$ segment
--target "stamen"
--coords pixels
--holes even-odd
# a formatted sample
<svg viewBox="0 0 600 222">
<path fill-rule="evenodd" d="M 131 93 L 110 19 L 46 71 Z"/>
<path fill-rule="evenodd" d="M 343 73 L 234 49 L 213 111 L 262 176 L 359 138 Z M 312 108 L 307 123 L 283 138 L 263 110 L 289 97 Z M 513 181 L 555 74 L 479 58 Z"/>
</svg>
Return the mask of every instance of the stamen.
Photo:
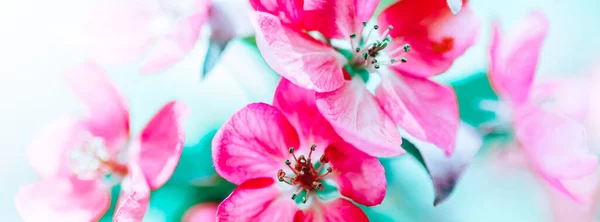
<svg viewBox="0 0 600 222">
<path fill-rule="evenodd" d="M 378 25 L 374 25 L 373 29 L 372 29 L 369 31 L 367 36 L 364 40 L 365 44 L 366 43 L 368 42 L 371 35 L 373 31 L 373 30 L 377 30 L 379 27 Z"/>
<path fill-rule="evenodd" d="M 388 29 L 387 28 L 381 36 L 386 36 L 387 37 L 389 33 L 393 28 L 393 27 L 394 26 L 390 25 L 389 24 Z"/>
<path fill-rule="evenodd" d="M 316 144 L 313 144 L 310 148 L 310 150 L 308 155 L 308 159 L 309 161 L 311 160 L 312 152 L 316 150 Z"/>
<path fill-rule="evenodd" d="M 294 149 L 295 148 L 291 147 L 289 148 L 289 152 L 293 157 L 295 161 L 298 161 L 298 159 L 295 155 L 294 153 Z"/>
<path fill-rule="evenodd" d="M 350 41 L 353 52 L 355 50 L 354 43 L 354 39 L 356 38 L 356 34 L 351 34 L 350 37 Z"/>
</svg>

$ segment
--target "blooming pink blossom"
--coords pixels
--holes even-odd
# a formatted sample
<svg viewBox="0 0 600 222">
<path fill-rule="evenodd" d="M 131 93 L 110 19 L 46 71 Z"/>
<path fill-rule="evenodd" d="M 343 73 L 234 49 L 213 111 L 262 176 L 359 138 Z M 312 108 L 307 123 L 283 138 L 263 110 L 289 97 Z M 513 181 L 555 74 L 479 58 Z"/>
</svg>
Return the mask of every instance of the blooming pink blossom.
<svg viewBox="0 0 600 222">
<path fill-rule="evenodd" d="M 449 68 L 454 60 L 473 44 L 478 30 L 478 23 L 469 5 L 465 4 L 462 12 L 453 16 L 444 0 L 405 0 L 394 3 L 383 11 L 374 26 L 368 25 L 379 0 L 354 1 L 324 0 L 289 1 L 253 0 L 252 5 L 256 9 L 255 22 L 258 47 L 268 64 L 282 76 L 296 85 L 316 91 L 317 107 L 339 135 L 362 151 L 374 156 L 393 156 L 405 152 L 400 148 L 401 138 L 396 127 L 400 127 L 416 138 L 430 142 L 441 148 L 448 155 L 453 153 L 459 120 L 455 93 L 451 88 L 432 81 L 428 78 L 441 73 Z M 375 73 L 382 81 L 373 94 L 364 86 L 371 73 Z"/>
<path fill-rule="evenodd" d="M 32 143 L 27 154 L 32 165 L 43 179 L 38 183 L 22 186 L 16 196 L 17 209 L 25 221 L 45 221 L 59 219 L 65 221 L 90 221 L 99 219 L 108 209 L 110 202 L 110 188 L 116 183 L 121 182 L 121 193 L 114 217 L 115 221 L 141 220 L 145 213 L 149 200 L 150 190 L 159 188 L 169 179 L 179 160 L 184 140 L 183 119 L 187 114 L 187 107 L 177 102 L 171 102 L 162 107 L 137 136 L 130 137 L 128 109 L 119 92 L 115 89 L 102 69 L 95 64 L 87 62 L 69 71 L 66 76 L 69 84 L 83 101 L 89 110 L 89 115 L 86 119 L 68 118 L 60 119 L 47 127 Z"/>
<path fill-rule="evenodd" d="M 489 76 L 491 83 L 496 91 L 509 107 L 510 117 L 519 146 L 523 149 L 524 157 L 535 171 L 551 186 L 579 202 L 589 202 L 590 195 L 580 192 L 578 180 L 595 173 L 598 162 L 597 157 L 588 151 L 585 128 L 575 120 L 567 117 L 560 113 L 549 112 L 538 106 L 537 102 L 531 94 L 531 89 L 543 40 L 547 32 L 547 20 L 539 13 L 533 13 L 525 20 L 517 31 L 507 38 L 500 38 L 498 27 L 495 23 L 491 48 L 491 64 Z"/>
<path fill-rule="evenodd" d="M 377 159 L 362 152 L 340 138 L 316 108 L 314 92 L 299 87 L 286 80 L 282 79 L 276 91 L 273 106 L 262 103 L 250 104 L 232 116 L 217 133 L 213 141 L 213 158 L 216 170 L 222 177 L 239 186 L 219 206 L 217 213 L 217 221 L 369 221 L 363 211 L 347 199 L 369 206 L 380 204 L 384 197 L 386 189 L 386 181 L 383 168 Z M 336 186 L 342 197 L 323 198 L 318 191 Z M 297 205 L 295 201 L 303 202 Z"/>
</svg>

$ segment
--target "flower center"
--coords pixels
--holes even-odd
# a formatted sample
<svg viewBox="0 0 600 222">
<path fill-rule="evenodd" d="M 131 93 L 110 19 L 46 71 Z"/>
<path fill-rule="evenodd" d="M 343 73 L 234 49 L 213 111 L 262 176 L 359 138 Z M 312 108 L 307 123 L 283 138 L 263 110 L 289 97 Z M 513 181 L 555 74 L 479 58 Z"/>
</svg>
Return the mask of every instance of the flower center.
<svg viewBox="0 0 600 222">
<path fill-rule="evenodd" d="M 365 38 L 363 38 L 363 33 L 368 23 L 363 22 L 363 29 L 357 34 L 350 34 L 350 41 L 353 53 L 351 62 L 352 66 L 359 68 L 371 69 L 378 69 L 383 65 L 390 65 L 399 61 L 403 63 L 407 63 L 407 59 L 404 57 L 410 50 L 410 45 L 406 44 L 402 47 L 389 51 L 385 50 L 392 42 L 392 38 L 388 33 L 394 28 L 390 25 L 381 36 L 384 38 L 373 41 L 369 41 L 373 31 L 377 32 L 380 27 L 378 25 L 374 25 L 368 32 Z M 397 54 L 402 51 L 404 52 L 396 57 L 390 57 Z"/>
<path fill-rule="evenodd" d="M 103 139 L 99 137 L 87 135 L 90 137 L 86 139 L 73 150 L 70 153 L 68 165 L 72 173 L 81 179 L 88 180 L 97 179 L 106 176 L 114 174 L 121 177 L 126 175 L 128 171 L 127 166 L 110 157 Z"/>
<path fill-rule="evenodd" d="M 277 176 L 279 181 L 299 188 L 291 197 L 294 201 L 302 191 L 306 191 L 305 197 L 303 197 L 302 202 L 306 203 L 311 192 L 317 190 L 323 190 L 324 188 L 321 180 L 331 173 L 333 169 L 327 166 L 325 174 L 320 174 L 320 172 L 329 161 L 329 160 L 325 154 L 322 155 L 319 160 L 320 164 L 316 169 L 311 160 L 312 152 L 316 149 L 316 145 L 312 145 L 307 158 L 303 155 L 296 157 L 293 147 L 289 148 L 289 152 L 292 156 L 294 160 L 293 164 L 290 160 L 286 160 L 285 164 L 290 168 L 294 175 L 290 176 L 285 173 L 283 169 L 278 169 Z"/>
</svg>

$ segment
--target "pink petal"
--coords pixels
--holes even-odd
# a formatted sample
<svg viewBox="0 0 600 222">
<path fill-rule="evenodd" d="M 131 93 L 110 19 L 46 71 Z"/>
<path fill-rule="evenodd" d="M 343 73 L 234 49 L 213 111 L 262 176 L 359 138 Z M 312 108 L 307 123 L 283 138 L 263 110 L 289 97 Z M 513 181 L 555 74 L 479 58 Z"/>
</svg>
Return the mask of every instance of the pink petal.
<svg viewBox="0 0 600 222">
<path fill-rule="evenodd" d="M 331 166 L 334 170 L 335 179 L 342 195 L 349 198 L 358 203 L 368 206 L 374 206 L 382 203 L 386 192 L 386 181 L 384 168 L 376 157 L 372 157 L 358 150 L 350 144 L 344 143 L 337 143 L 330 146 L 325 152 L 330 161 Z"/>
<path fill-rule="evenodd" d="M 133 221 L 142 221 L 148 208 L 150 195 L 150 188 L 145 179 L 140 167 L 134 164 L 130 164 L 130 171 L 128 177 L 126 177 L 122 184 L 122 189 L 114 216 L 112 220 L 116 222 Z"/>
<path fill-rule="evenodd" d="M 523 107 L 518 110 L 517 118 L 515 121 L 515 133 L 518 140 L 521 144 L 529 160 L 533 165 L 536 170 L 549 179 L 578 179 L 595 172 L 598 165 L 598 157 L 592 154 L 588 149 L 585 128 L 573 120 L 561 117 L 551 113 L 542 111 L 534 107 Z"/>
<path fill-rule="evenodd" d="M 181 20 L 174 26 L 172 31 L 159 40 L 148 56 L 140 69 L 141 74 L 148 74 L 161 72 L 174 65 L 181 60 L 194 48 L 195 44 L 199 37 L 202 26 L 206 21 L 208 17 L 207 14 L 207 10 L 201 10 L 195 14 Z"/>
<path fill-rule="evenodd" d="M 331 123 L 338 134 L 345 140 L 353 144 L 356 148 L 372 156 L 393 156 L 403 154 L 405 151 L 400 147 L 402 140 L 397 128 L 392 121 L 384 112 L 380 107 L 373 95 L 365 88 L 364 84 L 360 78 L 356 78 L 345 83 L 343 87 L 335 91 L 327 93 L 319 93 L 316 95 L 317 101 L 317 106 L 326 119 Z"/>
<path fill-rule="evenodd" d="M 309 30 L 317 30 L 326 37 L 332 39 L 339 39 L 350 40 L 350 35 L 353 34 L 360 36 L 363 28 L 362 22 L 368 22 L 371 18 L 380 0 L 304 0 L 304 7 L 305 13 L 303 18 L 304 26 Z"/>
<path fill-rule="evenodd" d="M 216 134 L 213 140 L 212 153 L 216 171 L 223 177 L 232 183 L 239 184 L 251 179 L 264 177 L 275 178 L 278 170 L 286 166 L 284 161 L 289 158 L 288 147 L 299 147 L 298 135 L 292 126 L 281 112 L 274 107 L 263 103 L 255 103 L 247 106 L 233 115 Z"/>
<path fill-rule="evenodd" d="M 30 163 L 38 174 L 44 178 L 49 177 L 63 175 L 69 175 L 71 172 L 68 166 L 69 151 L 77 147 L 77 145 L 81 143 L 86 129 L 81 122 L 70 118 L 62 118 L 55 121 L 42 129 L 39 135 L 33 139 L 27 151 L 28 159 Z"/>
<path fill-rule="evenodd" d="M 463 4 L 462 0 L 447 0 L 448 7 L 450 8 L 451 12 L 455 15 L 459 13 L 462 8 Z"/>
<path fill-rule="evenodd" d="M 219 206 L 217 212 L 217 221 L 223 222 L 232 221 L 292 221 L 299 210 L 297 206 L 289 196 L 282 196 L 280 191 L 272 178 L 262 178 L 260 179 L 253 179 L 243 183 L 235 189 L 231 195 L 224 200 Z"/>
<path fill-rule="evenodd" d="M 256 12 L 255 16 L 256 40 L 262 55 L 271 68 L 284 77 L 295 84 L 308 89 L 313 89 L 319 92 L 327 92 L 332 91 L 340 87 L 344 81 L 344 75 L 342 69 L 344 59 L 342 55 L 337 52 L 332 48 L 314 39 L 307 34 L 293 29 L 283 24 L 277 16 L 261 12 Z"/>
<path fill-rule="evenodd" d="M 85 181 L 74 178 L 55 178 L 57 177 L 43 180 L 35 184 L 25 185 L 18 190 L 15 201 L 17 209 L 19 213 L 24 221 L 96 221 L 106 212 L 110 204 L 110 191 L 99 182 L 101 181 L 91 180 Z"/>
<path fill-rule="evenodd" d="M 499 28 L 497 24 L 493 24 L 493 34 L 490 52 L 491 56 L 491 65 L 489 75 L 490 81 L 498 94 L 516 104 L 520 104 L 526 102 L 529 96 L 530 90 L 534 77 L 543 41 L 547 33 L 548 23 L 545 18 L 541 13 L 533 13 L 523 21 L 518 29 L 510 36 L 506 38 L 500 38 Z"/>
<path fill-rule="evenodd" d="M 178 163 L 182 150 L 185 139 L 184 124 L 184 120 L 187 116 L 189 112 L 188 107 L 184 104 L 177 102 L 170 102 L 163 107 L 150 121 L 138 137 L 138 141 L 133 143 L 131 152 L 135 159 L 139 164 L 146 178 L 151 189 L 157 189 L 163 185 L 170 177 Z"/>
<path fill-rule="evenodd" d="M 461 12 L 455 16 L 448 9 L 446 2 L 439 0 L 403 0 L 397 2 L 383 11 L 378 19 L 379 26 L 383 27 L 394 26 L 389 35 L 394 39 L 389 47 L 391 51 L 410 43 L 411 49 L 405 56 L 408 60 L 407 64 L 399 64 L 391 67 L 401 73 L 419 76 L 431 76 L 445 72 L 452 64 L 454 60 L 463 54 L 469 47 L 473 45 L 478 35 L 479 22 L 470 6 L 465 4 Z M 390 55 L 395 58 L 403 57 L 403 50 L 394 50 L 398 52 Z"/>
<path fill-rule="evenodd" d="M 280 16 L 283 20 L 293 26 L 298 26 L 301 18 L 302 18 L 304 0 L 250 0 L 251 6 L 257 11 L 261 12 L 265 12 L 276 16 Z"/>
<path fill-rule="evenodd" d="M 589 80 L 581 78 L 555 78 L 541 81 L 533 86 L 530 95 L 530 100 L 533 104 L 537 104 L 545 110 L 551 112 L 574 119 L 581 123 L 585 123 L 589 114 L 591 87 Z"/>
<path fill-rule="evenodd" d="M 297 222 L 336 222 L 340 221 L 351 222 L 368 222 L 369 220 L 363 211 L 358 207 L 349 201 L 344 199 L 339 198 L 329 202 L 322 203 L 317 207 L 311 208 L 305 212 L 302 216 L 297 217 L 294 221 Z"/>
<path fill-rule="evenodd" d="M 451 87 L 441 85 L 422 77 L 403 76 L 399 76 L 382 73 L 382 83 L 376 90 L 376 96 L 381 106 L 396 124 L 413 136 L 419 139 L 432 143 L 445 151 L 446 155 L 451 155 L 453 151 L 459 122 L 458 106 L 455 94 Z"/>
<path fill-rule="evenodd" d="M 273 105 L 283 113 L 298 132 L 300 137 L 300 147 L 309 147 L 314 144 L 323 148 L 336 141 L 341 140 L 332 127 L 318 110 L 316 106 L 315 91 L 305 89 L 295 85 L 286 79 L 281 79 L 274 96 Z"/>
<path fill-rule="evenodd" d="M 435 191 L 434 207 L 446 200 L 454 189 L 462 175 L 467 168 L 482 144 L 482 137 L 472 128 L 464 124 L 459 127 L 456 140 L 456 149 L 453 155 L 449 158 L 438 146 L 413 137 L 405 133 L 405 138 L 415 145 L 419 151 L 424 161 L 428 171 L 432 179 Z"/>
<path fill-rule="evenodd" d="M 214 203 L 202 203 L 194 206 L 187 210 L 183 217 L 182 221 L 185 222 L 211 222 L 216 221 L 216 214 L 218 205 Z"/>
<path fill-rule="evenodd" d="M 86 124 L 91 134 L 103 138 L 105 143 L 108 145 L 107 150 L 110 154 L 115 154 L 122 150 L 129 136 L 129 116 L 128 109 L 123 98 L 111 82 L 103 68 L 93 62 L 87 61 L 72 69 L 68 70 L 65 74 L 65 78 L 69 86 L 74 90 L 76 94 L 85 104 L 89 111 L 89 118 Z"/>
</svg>

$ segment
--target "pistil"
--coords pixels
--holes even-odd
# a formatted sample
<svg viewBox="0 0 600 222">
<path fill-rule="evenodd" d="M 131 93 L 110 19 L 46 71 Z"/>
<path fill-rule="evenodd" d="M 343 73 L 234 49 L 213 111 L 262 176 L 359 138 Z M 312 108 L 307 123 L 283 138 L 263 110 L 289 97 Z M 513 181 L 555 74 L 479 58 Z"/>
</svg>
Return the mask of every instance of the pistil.
<svg viewBox="0 0 600 222">
<path fill-rule="evenodd" d="M 312 155 L 316 148 L 316 145 L 311 145 L 308 157 L 301 155 L 296 157 L 294 147 L 289 148 L 289 152 L 294 159 L 293 164 L 290 160 L 286 160 L 285 163 L 290 169 L 295 174 L 289 177 L 283 169 L 279 169 L 277 173 L 277 177 L 279 181 L 298 188 L 296 192 L 292 195 L 292 199 L 295 200 L 301 192 L 305 191 L 306 193 L 302 200 L 305 204 L 312 192 L 318 190 L 323 190 L 324 187 L 321 181 L 333 171 L 332 167 L 327 167 L 327 172 L 321 175 L 320 172 L 329 161 L 328 157 L 324 153 L 319 159 L 320 166 L 316 169 L 312 162 Z"/>
</svg>

